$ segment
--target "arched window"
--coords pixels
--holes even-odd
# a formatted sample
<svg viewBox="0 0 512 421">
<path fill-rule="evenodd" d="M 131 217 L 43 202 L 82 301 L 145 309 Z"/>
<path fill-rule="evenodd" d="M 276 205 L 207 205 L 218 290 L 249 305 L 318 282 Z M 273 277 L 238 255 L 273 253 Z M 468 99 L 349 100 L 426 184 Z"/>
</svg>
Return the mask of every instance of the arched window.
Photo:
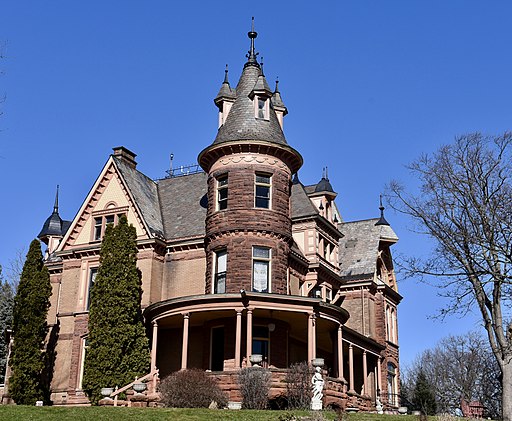
<svg viewBox="0 0 512 421">
<path fill-rule="evenodd" d="M 388 362 L 387 367 L 387 379 L 388 399 L 388 403 L 394 406 L 398 406 L 397 380 L 396 366 L 392 363 Z"/>
</svg>

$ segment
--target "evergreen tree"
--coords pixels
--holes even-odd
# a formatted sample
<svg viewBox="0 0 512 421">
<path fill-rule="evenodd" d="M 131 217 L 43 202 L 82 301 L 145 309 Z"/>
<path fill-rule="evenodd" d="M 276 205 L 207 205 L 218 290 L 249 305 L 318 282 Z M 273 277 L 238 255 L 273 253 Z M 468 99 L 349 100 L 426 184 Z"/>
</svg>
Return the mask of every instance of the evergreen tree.
<svg viewBox="0 0 512 421">
<path fill-rule="evenodd" d="M 435 415 L 437 408 L 435 397 L 433 390 L 433 386 L 429 382 L 423 370 L 420 368 L 419 372 L 418 372 L 413 392 L 412 402 L 415 409 L 418 410 L 427 415 Z"/>
<path fill-rule="evenodd" d="M 42 373 L 45 367 L 44 343 L 48 328 L 46 321 L 48 310 L 50 305 L 51 287 L 48 270 L 43 264 L 43 259 L 39 240 L 33 240 L 30 246 L 22 272 L 16 295 L 14 299 L 13 318 L 13 328 L 14 340 L 10 362 L 12 374 L 9 380 L 9 393 L 17 404 L 34 405 L 37 400 L 42 400 L 49 404 L 49 389 L 43 384 Z"/>
<path fill-rule="evenodd" d="M 149 343 L 145 333 L 141 308 L 141 279 L 136 264 L 137 256 L 136 231 L 133 225 L 129 225 L 124 215 L 116 226 L 109 224 L 106 229 L 100 252 L 100 263 L 94 284 L 90 294 L 88 347 L 85 358 L 83 387 L 93 404 L 102 398 L 100 392 L 103 387 L 121 387 L 133 381 L 135 377 L 145 375 L 149 370 Z"/>
<path fill-rule="evenodd" d="M 7 361 L 8 344 L 6 340 L 6 330 L 12 327 L 12 315 L 14 303 L 14 289 L 10 283 L 2 277 L 2 268 L 0 265 L 0 383 L 5 383 L 5 377 L 4 379 Z"/>
</svg>

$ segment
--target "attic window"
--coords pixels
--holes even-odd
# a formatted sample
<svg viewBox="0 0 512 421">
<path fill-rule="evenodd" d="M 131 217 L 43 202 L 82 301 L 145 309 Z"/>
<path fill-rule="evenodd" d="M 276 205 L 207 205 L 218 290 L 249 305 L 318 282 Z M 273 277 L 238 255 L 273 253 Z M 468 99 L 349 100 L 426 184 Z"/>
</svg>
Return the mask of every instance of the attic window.
<svg viewBox="0 0 512 421">
<path fill-rule="evenodd" d="M 117 224 L 122 215 L 127 215 L 128 207 L 122 207 L 124 208 L 110 209 L 93 213 L 94 218 L 93 231 L 92 229 L 91 241 L 96 242 L 101 241 L 104 235 L 107 224 Z"/>
<path fill-rule="evenodd" d="M 269 103 L 270 101 L 266 98 L 265 97 L 255 96 L 255 117 L 259 119 L 263 119 L 268 120 L 269 118 Z"/>
</svg>

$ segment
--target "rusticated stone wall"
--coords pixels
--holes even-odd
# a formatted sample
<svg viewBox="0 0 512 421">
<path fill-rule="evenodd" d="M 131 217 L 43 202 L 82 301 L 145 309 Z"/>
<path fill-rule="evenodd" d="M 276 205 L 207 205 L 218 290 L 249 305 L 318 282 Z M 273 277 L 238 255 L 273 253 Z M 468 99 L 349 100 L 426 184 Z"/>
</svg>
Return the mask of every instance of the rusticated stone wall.
<svg viewBox="0 0 512 421">
<path fill-rule="evenodd" d="M 205 293 L 211 293 L 214 252 L 225 247 L 227 251 L 227 267 L 226 292 L 238 292 L 242 289 L 252 291 L 252 246 L 267 247 L 271 249 L 270 293 L 287 294 L 287 279 L 288 259 L 292 238 L 290 212 L 290 183 L 291 175 L 289 169 L 283 165 L 272 165 L 259 163 L 256 159 L 249 162 L 242 160 L 238 162 L 231 160 L 224 164 L 214 165 L 208 179 L 208 208 L 206 222 L 206 272 Z M 271 209 L 255 208 L 255 173 L 263 173 L 271 175 Z M 227 210 L 216 211 L 217 178 L 223 175 L 228 175 L 228 199 Z"/>
</svg>

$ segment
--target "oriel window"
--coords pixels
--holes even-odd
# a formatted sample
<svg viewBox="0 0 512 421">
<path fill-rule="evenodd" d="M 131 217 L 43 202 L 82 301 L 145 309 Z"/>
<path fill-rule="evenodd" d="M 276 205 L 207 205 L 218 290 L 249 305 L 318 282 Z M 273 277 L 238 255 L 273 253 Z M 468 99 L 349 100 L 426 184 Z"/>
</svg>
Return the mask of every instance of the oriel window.
<svg viewBox="0 0 512 421">
<path fill-rule="evenodd" d="M 264 174 L 256 173 L 255 180 L 255 208 L 263 208 L 270 209 L 271 203 L 271 176 Z"/>
</svg>

